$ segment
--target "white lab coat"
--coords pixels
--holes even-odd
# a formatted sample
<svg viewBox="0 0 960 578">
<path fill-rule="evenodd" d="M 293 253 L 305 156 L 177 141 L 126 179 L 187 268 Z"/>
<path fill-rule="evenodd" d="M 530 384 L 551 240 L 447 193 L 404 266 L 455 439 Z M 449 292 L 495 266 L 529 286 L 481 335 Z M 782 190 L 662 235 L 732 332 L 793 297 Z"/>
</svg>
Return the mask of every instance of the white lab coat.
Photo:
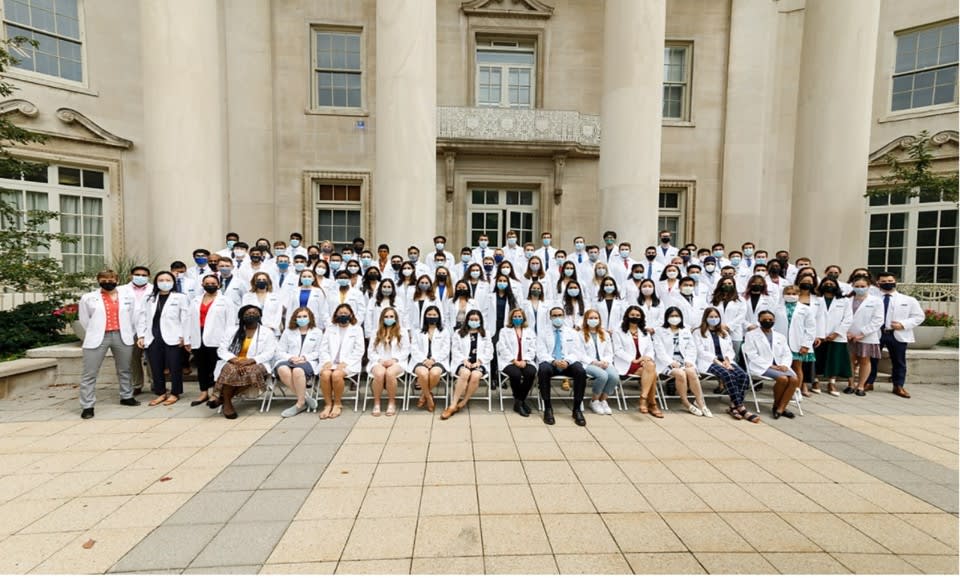
<svg viewBox="0 0 960 578">
<path fill-rule="evenodd" d="M 717 308 L 721 316 L 721 323 L 727 326 L 730 341 L 742 342 L 745 329 L 746 305 L 743 300 L 739 299 L 726 302 L 721 301 L 717 306 L 709 305 Z"/>
<path fill-rule="evenodd" d="M 755 376 L 761 376 L 774 364 L 790 367 L 792 363 L 792 354 L 787 342 L 787 338 L 775 331 L 771 330 L 773 338 L 773 344 L 771 345 L 761 328 L 747 332 L 742 350 L 748 361 L 748 372 Z"/>
<path fill-rule="evenodd" d="M 301 333 L 299 329 L 288 329 L 284 331 L 278 343 L 273 369 L 276 370 L 277 366 L 293 357 L 304 357 L 311 366 L 315 375 L 319 372 L 320 367 L 319 362 L 322 350 L 323 331 L 315 327 L 307 331 L 305 338 L 301 339 Z"/>
<path fill-rule="evenodd" d="M 812 306 L 797 302 L 792 320 L 788 327 L 787 319 L 786 304 L 781 303 L 775 314 L 775 323 L 774 330 L 786 337 L 788 345 L 792 353 L 799 353 L 800 349 L 805 347 L 812 351 L 814 341 L 817 336 L 816 327 L 816 312 Z"/>
<path fill-rule="evenodd" d="M 894 291 L 890 296 L 887 318 L 886 328 L 891 328 L 891 323 L 895 321 L 901 323 L 905 329 L 894 331 L 893 335 L 896 340 L 903 343 L 914 343 L 913 329 L 925 320 L 925 315 L 917 300 L 910 296 Z M 883 294 L 880 298 L 881 310 L 883 305 Z"/>
<path fill-rule="evenodd" d="M 598 312 L 601 318 L 601 326 L 608 331 L 612 331 L 621 325 L 625 311 L 628 306 L 627 301 L 617 298 L 612 300 L 602 300 L 597 302 L 594 307 Z"/>
<path fill-rule="evenodd" d="M 613 334 L 614 365 L 621 376 L 626 375 L 633 360 L 637 358 L 636 353 L 637 346 L 639 346 L 639 358 L 648 357 L 652 360 L 655 359 L 655 352 L 653 342 L 649 335 L 645 332 L 638 332 L 637 344 L 635 347 L 633 337 L 630 333 L 617 329 Z"/>
<path fill-rule="evenodd" d="M 759 326 L 758 319 L 759 313 L 766 310 L 771 312 L 775 312 L 777 308 L 777 300 L 768 295 L 760 295 L 755 308 L 749 295 L 743 298 L 745 307 L 744 316 L 744 330 L 746 331 L 749 325 Z"/>
<path fill-rule="evenodd" d="M 600 339 L 599 333 L 588 333 L 587 337 L 582 332 L 578 332 L 583 340 L 583 346 L 585 357 L 583 363 L 584 367 L 598 361 L 606 362 L 608 364 L 613 364 L 614 358 L 612 333 L 607 331 L 604 339 Z M 593 338 L 596 334 L 596 343 Z"/>
<path fill-rule="evenodd" d="M 472 298 L 463 303 L 461 300 L 445 300 L 443 303 L 444 308 L 441 312 L 444 323 L 451 331 L 458 330 L 457 321 L 459 313 L 462 309 L 465 321 L 467 313 L 472 310 L 480 310 L 484 316 L 484 320 L 487 320 L 486 312 L 482 310 L 478 301 Z"/>
<path fill-rule="evenodd" d="M 391 306 L 389 299 L 384 297 L 379 305 L 375 299 L 370 299 L 365 308 L 365 318 L 363 321 L 363 328 L 364 336 L 369 339 L 375 334 L 378 326 L 381 313 L 386 308 L 391 307 L 396 310 L 399 322 L 406 320 L 405 306 L 400 298 L 396 298 Z M 405 329 L 413 331 L 418 328 L 406 326 Z"/>
<path fill-rule="evenodd" d="M 679 248 L 669 245 L 665 246 L 661 244 L 657 244 L 657 252 L 656 261 L 664 266 L 670 263 L 672 259 L 678 255 Z"/>
<path fill-rule="evenodd" d="M 280 336 L 284 329 L 283 316 L 283 311 L 284 303 L 279 294 L 272 292 L 265 295 L 263 303 L 260 302 L 259 297 L 256 293 L 251 292 L 244 295 L 241 302 L 241 307 L 248 305 L 253 305 L 259 307 L 262 312 L 262 325 L 274 331 L 275 335 Z"/>
<path fill-rule="evenodd" d="M 555 300 L 545 300 L 541 299 L 535 307 L 532 301 L 525 301 L 522 306 L 529 326 L 537 335 L 544 330 L 549 328 L 550 324 L 549 317 L 549 310 L 558 304 Z"/>
<path fill-rule="evenodd" d="M 445 327 L 442 331 L 435 330 L 432 339 L 432 349 L 430 345 L 431 341 L 429 334 L 419 330 L 411 332 L 411 342 L 410 367 L 412 368 L 428 359 L 428 350 L 431 354 L 430 358 L 441 365 L 448 371 L 453 369 L 450 364 L 452 343 L 451 332 Z"/>
<path fill-rule="evenodd" d="M 85 349 L 94 349 L 100 346 L 105 335 L 106 319 L 106 311 L 102 296 L 102 292 L 99 288 L 82 296 L 78 305 L 78 320 L 85 331 L 85 335 L 82 346 Z M 121 340 L 125 345 L 133 345 L 137 330 L 137 320 L 139 311 L 133 291 L 120 285 L 117 289 L 119 327 Z"/>
<path fill-rule="evenodd" d="M 218 347 L 226 334 L 232 335 L 236 330 L 238 325 L 237 310 L 229 299 L 218 293 L 208 310 L 202 331 L 200 324 L 200 309 L 202 302 L 202 296 L 195 298 L 190 305 L 190 342 L 193 347 Z"/>
<path fill-rule="evenodd" d="M 638 262 L 630 258 L 626 259 L 626 265 L 624 265 L 624 258 L 618 256 L 612 259 L 607 263 L 608 267 L 608 275 L 612 277 L 616 280 L 618 287 L 624 286 L 628 281 L 632 279 L 632 266 Z"/>
<path fill-rule="evenodd" d="M 235 275 L 231 275 L 229 279 L 229 283 L 224 289 L 223 284 L 226 279 L 221 276 L 221 294 L 228 298 L 238 311 L 241 306 L 243 297 L 248 291 L 249 286 L 244 284 L 242 280 Z"/>
<path fill-rule="evenodd" d="M 824 337 L 826 337 L 836 332 L 838 336 L 834 341 L 838 343 L 847 343 L 847 334 L 852 323 L 852 311 L 850 298 L 839 298 L 835 297 L 828 308 L 825 300 L 823 300 L 823 305 L 819 310 L 819 327 L 818 334 Z"/>
<path fill-rule="evenodd" d="M 863 334 L 863 338 L 859 340 L 861 343 L 870 344 L 879 344 L 880 340 L 880 332 L 882 328 L 884 316 L 883 307 L 883 303 L 880 298 L 874 296 L 868 295 L 853 314 L 851 323 L 848 333 L 855 335 Z M 853 308 L 853 302 L 851 298 L 851 311 Z"/>
<path fill-rule="evenodd" d="M 407 332 L 400 330 L 399 343 L 396 341 L 377 343 L 375 338 L 371 339 L 367 351 L 368 362 L 366 370 L 369 375 L 373 367 L 380 363 L 380 360 L 395 359 L 404 371 L 409 371 L 410 343 Z"/>
<path fill-rule="evenodd" d="M 452 338 L 451 357 L 451 370 L 455 371 L 469 360 L 471 337 L 469 331 L 465 336 L 461 336 L 458 332 L 453 334 Z M 477 361 L 481 363 L 487 370 L 488 376 L 490 371 L 490 363 L 493 358 L 494 351 L 490 335 L 491 331 L 486 331 L 488 336 L 478 336 L 477 351 Z"/>
<path fill-rule="evenodd" d="M 531 326 L 521 329 L 521 338 L 518 338 L 515 329 L 511 328 L 504 329 L 500 334 L 497 345 L 497 350 L 498 366 L 501 371 L 517 359 L 518 351 L 522 353 L 522 358 L 525 362 L 536 365 L 537 353 L 537 334 Z"/>
<path fill-rule="evenodd" d="M 446 323 L 444 304 L 440 299 L 430 299 L 425 297 L 421 300 L 417 300 L 411 299 L 405 308 L 404 318 L 398 322 L 405 323 L 404 328 L 410 331 L 418 331 L 422 326 L 423 314 L 429 306 L 436 306 L 440 312 L 442 322 Z"/>
<path fill-rule="evenodd" d="M 670 306 L 674 306 L 680 309 L 685 327 L 690 327 L 699 326 L 701 322 L 703 311 L 707 306 L 705 296 L 693 296 L 690 301 L 678 292 L 677 292 L 667 299 L 667 306 L 664 310 Z"/>
<path fill-rule="evenodd" d="M 643 310 L 645 317 L 645 324 L 647 328 L 654 328 L 662 327 L 664 320 L 664 313 L 668 305 L 660 300 L 660 304 L 655 306 L 651 304 L 641 301 L 638 306 Z M 622 324 L 622 317 L 620 321 Z"/>
<path fill-rule="evenodd" d="M 272 331 L 259 327 L 252 337 L 250 346 L 247 352 L 246 358 L 253 359 L 267 371 L 271 371 L 273 367 L 273 362 L 277 349 L 277 340 Z M 227 362 L 238 355 L 229 350 L 235 332 L 226 332 L 218 349 L 218 361 L 214 373 L 215 378 L 219 377 L 220 373 Z"/>
<path fill-rule="evenodd" d="M 681 355 L 683 359 L 682 366 L 686 363 L 697 364 L 697 347 L 689 329 L 685 328 L 679 329 L 676 335 L 671 329 L 663 328 L 658 328 L 653 335 L 656 368 L 658 373 L 663 373 L 675 360 L 673 355 L 674 349 L 674 335 L 678 336 Z"/>
<path fill-rule="evenodd" d="M 700 330 L 696 329 L 692 333 L 694 341 L 697 347 L 697 368 L 700 373 L 707 373 L 711 365 L 715 363 L 717 359 L 711 332 L 708 331 L 705 336 L 701 335 Z M 723 359 L 733 363 L 735 356 L 732 340 L 731 341 L 729 334 L 726 336 L 719 336 L 720 346 Z"/>
<path fill-rule="evenodd" d="M 211 267 L 211 263 L 208 262 L 208 264 L 201 267 L 196 265 L 188 268 L 185 275 L 200 285 L 204 276 L 211 275 L 217 275 L 217 272 L 215 268 Z"/>
<path fill-rule="evenodd" d="M 186 296 L 180 293 L 170 292 L 160 318 L 160 332 L 164 343 L 170 346 L 176 346 L 181 344 L 190 345 L 190 307 Z M 146 299 L 138 317 L 137 336 L 144 338 L 144 348 L 148 348 L 157 336 L 153 335 L 153 319 L 156 309 L 158 295 L 151 295 Z"/>
<path fill-rule="evenodd" d="M 345 364 L 345 370 L 347 374 L 359 374 L 362 366 L 362 359 L 365 353 L 363 333 L 359 324 L 343 326 L 331 324 L 324 333 L 321 349 L 319 362 L 321 370 L 326 363 L 333 363 L 339 351 L 339 362 Z"/>
<path fill-rule="evenodd" d="M 589 363 L 590 358 L 585 353 L 582 336 L 579 332 L 565 325 L 561 330 L 563 360 L 571 364 L 578 362 L 584 364 Z M 551 325 L 539 334 L 537 342 L 537 358 L 540 363 L 558 361 L 554 356 L 555 336 L 555 328 Z"/>
<path fill-rule="evenodd" d="M 363 320 L 366 318 L 364 309 L 365 301 L 363 295 L 359 289 L 351 287 L 346 291 L 343 302 L 350 305 L 353 310 L 354 314 L 358 320 Z M 341 294 L 339 286 L 335 285 L 332 290 L 326 291 L 327 309 L 329 315 L 331 315 L 341 303 Z M 397 320 L 402 323 L 402 318 Z"/>
</svg>

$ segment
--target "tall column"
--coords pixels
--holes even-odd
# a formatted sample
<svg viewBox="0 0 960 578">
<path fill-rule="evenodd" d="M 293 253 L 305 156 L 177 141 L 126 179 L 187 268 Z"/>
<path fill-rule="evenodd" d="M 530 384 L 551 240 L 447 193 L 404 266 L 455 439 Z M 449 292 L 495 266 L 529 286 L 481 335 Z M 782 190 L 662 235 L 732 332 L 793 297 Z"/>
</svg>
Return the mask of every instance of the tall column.
<svg viewBox="0 0 960 578">
<path fill-rule="evenodd" d="M 373 243 L 387 242 L 401 248 L 416 243 L 421 246 L 436 234 L 437 177 L 436 142 L 436 38 L 436 0 L 378 0 L 376 8 L 376 110 L 375 125 L 374 222 Z"/>
<path fill-rule="evenodd" d="M 790 249 L 792 257 L 808 256 L 820 267 L 836 263 L 847 269 L 865 263 L 864 200 L 866 186 L 872 111 L 872 100 L 880 6 L 880 0 L 806 0 L 801 62 L 793 193 L 790 216 L 792 224 Z"/>
<path fill-rule="evenodd" d="M 222 243 L 226 215 L 228 211 L 225 187 L 225 158 L 222 73 L 222 32 L 217 0 L 140 0 L 145 159 L 147 190 L 152 211 L 150 219 L 150 256 L 156 265 L 164 268 L 174 259 L 188 260 L 196 247 L 218 248 Z"/>
<path fill-rule="evenodd" d="M 603 75 L 601 110 L 601 146 L 599 166 L 599 183 L 601 202 L 601 227 L 618 231 L 619 238 L 631 241 L 639 252 L 647 243 L 653 243 L 657 235 L 662 113 L 662 89 L 666 10 L 665 0 L 606 0 L 604 6 Z"/>
</svg>

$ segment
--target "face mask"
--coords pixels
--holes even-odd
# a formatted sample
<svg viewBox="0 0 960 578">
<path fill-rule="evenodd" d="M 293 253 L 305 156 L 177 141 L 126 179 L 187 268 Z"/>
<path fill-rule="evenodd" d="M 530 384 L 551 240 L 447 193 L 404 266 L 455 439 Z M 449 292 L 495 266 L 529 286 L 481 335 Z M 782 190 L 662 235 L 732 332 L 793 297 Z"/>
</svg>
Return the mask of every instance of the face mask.
<svg viewBox="0 0 960 578">
<path fill-rule="evenodd" d="M 508 267 L 505 267 L 501 269 L 501 273 L 505 275 L 511 275 L 512 271 L 512 269 Z"/>
<path fill-rule="evenodd" d="M 419 259 L 419 254 L 408 254 L 408 260 L 411 262 L 416 263 Z"/>
<path fill-rule="evenodd" d="M 677 316 L 670 316 L 672 317 L 668 318 L 668 323 L 672 326 L 678 326 L 682 322 L 682 318 Z"/>
<path fill-rule="evenodd" d="M 655 288 L 647 286 L 649 287 L 645 287 L 641 288 L 641 293 L 645 296 L 649 296 L 653 295 L 654 291 L 654 289 Z"/>
<path fill-rule="evenodd" d="M 797 303 L 799 300 L 799 296 L 797 295 L 783 295 L 783 301 L 786 303 Z"/>
<path fill-rule="evenodd" d="M 391 268 L 395 271 L 400 270 L 402 266 L 402 264 L 400 263 L 391 263 Z"/>
<path fill-rule="evenodd" d="M 678 272 L 675 270 L 670 270 L 666 272 L 666 277 L 669 279 L 676 279 L 678 276 Z"/>
<path fill-rule="evenodd" d="M 265 290 L 267 287 L 267 282 L 262 280 L 255 283 L 255 287 L 259 290 Z"/>
<path fill-rule="evenodd" d="M 757 258 L 756 260 L 756 264 L 759 265 L 766 265 L 767 261 L 767 259 L 763 258 Z"/>
<path fill-rule="evenodd" d="M 580 290 L 578 289 L 572 288 L 574 289 L 570 289 L 567 291 L 567 295 L 573 298 L 577 298 L 580 294 Z"/>
<path fill-rule="evenodd" d="M 443 243 L 436 243 L 435 245 L 435 249 L 438 251 L 443 251 L 445 246 L 445 244 Z"/>
<path fill-rule="evenodd" d="M 470 329 L 479 329 L 481 325 L 480 321 L 476 320 L 470 320 L 466 323 Z"/>
<path fill-rule="evenodd" d="M 551 245 L 552 239 L 546 238 L 548 239 L 542 239 L 542 243 L 544 247 L 548 247 Z"/>
<path fill-rule="evenodd" d="M 229 278 L 232 274 L 232 268 L 226 267 L 222 267 L 224 268 L 219 268 L 218 270 L 221 276 Z"/>
<path fill-rule="evenodd" d="M 743 254 L 747 257 L 752 257 L 754 253 L 754 249 L 752 248 L 747 248 L 743 249 Z"/>
<path fill-rule="evenodd" d="M 603 291 L 607 294 L 612 294 L 616 291 L 614 286 L 607 285 L 603 287 Z"/>
<path fill-rule="evenodd" d="M 664 236 L 660 238 L 661 243 L 664 244 L 669 244 L 671 240 L 671 237 L 668 236 Z"/>
<path fill-rule="evenodd" d="M 337 285 L 342 288 L 347 287 L 350 285 L 350 280 L 341 278 L 342 279 L 337 279 Z"/>
<path fill-rule="evenodd" d="M 707 265 L 705 265 L 705 268 L 706 272 L 711 273 L 715 272 L 717 266 L 710 264 Z"/>
<path fill-rule="evenodd" d="M 878 286 L 881 290 L 886 291 L 893 291 L 896 287 L 896 283 L 894 282 L 884 282 L 886 283 L 882 283 L 878 284 Z"/>
<path fill-rule="evenodd" d="M 314 279 L 311 277 L 304 277 L 306 278 L 301 278 L 301 285 L 302 285 L 306 287 L 310 287 L 314 283 Z"/>
<path fill-rule="evenodd" d="M 396 324 L 396 319 L 394 318 L 385 318 L 383 321 L 384 326 L 387 327 L 391 327 Z"/>
<path fill-rule="evenodd" d="M 418 283 L 418 288 L 422 291 L 427 291 L 430 289 L 431 285 L 426 283 L 420 283 L 419 285 Z"/>
<path fill-rule="evenodd" d="M 517 239 L 514 237 L 507 237 L 507 243 L 509 247 L 513 247 L 516 245 Z"/>
<path fill-rule="evenodd" d="M 308 259 L 313 262 L 317 261 L 321 258 L 320 257 L 319 253 L 309 253 L 308 255 Z M 329 251 L 324 251 L 324 253 L 329 253 Z"/>
<path fill-rule="evenodd" d="M 813 285 L 809 283 L 803 283 L 798 286 L 802 290 L 810 291 L 814 289 Z"/>
<path fill-rule="evenodd" d="M 504 256 L 502 255 L 496 254 L 498 255 L 494 255 L 494 260 L 496 264 L 500 264 L 504 260 Z"/>
<path fill-rule="evenodd" d="M 353 266 L 347 268 L 347 270 L 351 275 L 355 275 L 359 273 L 359 267 Z"/>
<path fill-rule="evenodd" d="M 258 326 L 260 322 L 261 317 L 258 315 L 253 315 L 249 316 L 245 316 L 243 319 L 243 323 L 246 328 L 254 328 Z"/>
<path fill-rule="evenodd" d="M 721 285 L 720 288 L 721 292 L 728 293 L 734 293 L 736 289 L 734 285 L 730 285 L 728 284 L 726 285 Z"/>
<path fill-rule="evenodd" d="M 226 242 L 226 246 L 228 250 L 232 250 L 235 245 L 237 241 L 233 240 L 227 240 Z"/>
<path fill-rule="evenodd" d="M 295 320 L 297 326 L 300 327 L 305 327 L 310 324 L 308 323 L 310 322 L 309 318 L 299 317 Z"/>
<path fill-rule="evenodd" d="M 401 273 L 403 277 L 409 277 L 413 275 L 413 270 L 411 269 L 402 269 Z"/>
<path fill-rule="evenodd" d="M 822 293 L 832 295 L 836 293 L 838 288 L 832 285 L 826 285 L 822 287 Z"/>
<path fill-rule="evenodd" d="M 498 282 L 496 285 L 497 289 L 502 291 L 507 289 L 508 285 L 508 283 L 502 282 Z"/>
<path fill-rule="evenodd" d="M 594 272 L 597 278 L 601 278 L 605 277 L 607 273 L 606 269 L 598 269 Z"/>
<path fill-rule="evenodd" d="M 750 293 L 753 294 L 761 294 L 763 290 L 763 286 L 759 285 L 754 285 L 750 287 Z"/>
<path fill-rule="evenodd" d="M 685 296 L 689 296 L 694 294 L 694 288 L 688 285 L 689 286 L 684 286 L 680 288 L 680 293 Z"/>
<path fill-rule="evenodd" d="M 638 281 L 643 279 L 644 277 L 644 273 L 642 272 L 635 272 L 631 274 L 633 279 Z"/>
<path fill-rule="evenodd" d="M 771 277 L 772 276 L 776 277 L 780 275 L 781 271 L 779 267 L 772 267 L 768 269 L 768 273 Z"/>
<path fill-rule="evenodd" d="M 199 266 L 204 266 L 208 264 L 208 258 L 206 257 L 195 257 L 194 262 Z"/>
<path fill-rule="evenodd" d="M 621 258 L 625 259 L 629 258 L 630 252 L 629 250 L 620 250 L 619 254 Z"/>
<path fill-rule="evenodd" d="M 689 273 L 688 276 L 695 281 L 699 281 L 700 277 L 700 274 L 698 273 Z"/>
<path fill-rule="evenodd" d="M 736 267 L 741 263 L 741 259 L 738 257 L 734 257 L 730 259 L 730 264 L 735 267 Z"/>
<path fill-rule="evenodd" d="M 366 268 L 369 267 L 372 263 L 372 259 L 368 257 L 362 257 L 360 260 L 362 266 Z"/>
<path fill-rule="evenodd" d="M 564 319 L 561 317 L 553 317 L 555 318 L 551 318 L 551 322 L 554 327 L 558 328 L 562 327 L 564 323 Z"/>
<path fill-rule="evenodd" d="M 690 256 L 688 255 L 682 255 L 681 258 L 684 264 L 688 263 L 690 260 Z"/>
<path fill-rule="evenodd" d="M 476 270 L 472 270 L 469 272 L 469 276 L 473 279 L 477 279 L 481 276 L 481 272 Z"/>
<path fill-rule="evenodd" d="M 536 297 L 538 298 L 542 296 L 542 291 L 541 291 L 537 289 L 534 289 L 529 292 L 531 297 Z"/>
<path fill-rule="evenodd" d="M 289 243 L 291 247 L 296 248 L 300 246 L 300 240 L 298 239 L 291 239 Z"/>
<path fill-rule="evenodd" d="M 645 256 L 647 260 L 651 262 L 655 260 L 656 256 L 655 254 L 646 254 Z"/>
<path fill-rule="evenodd" d="M 239 249 L 234 252 L 234 256 L 239 259 L 240 259 L 246 256 L 247 254 L 246 250 Z"/>
<path fill-rule="evenodd" d="M 343 251 L 341 254 L 343 261 L 343 262 L 347 262 L 350 260 L 354 258 L 354 254 L 351 252 L 347 251 Z"/>
<path fill-rule="evenodd" d="M 572 277 L 575 271 L 574 269 L 564 269 L 563 272 L 564 276 L 568 277 Z"/>
<path fill-rule="evenodd" d="M 146 285 L 149 281 L 148 276 L 134 275 L 132 278 L 132 283 L 138 287 L 142 287 Z"/>
<path fill-rule="evenodd" d="M 595 328 L 599 326 L 600 320 L 596 318 L 591 318 L 587 320 L 587 326 L 591 328 Z"/>
<path fill-rule="evenodd" d="M 604 242 L 607 246 L 611 245 L 615 243 L 615 239 L 613 238 L 606 238 L 605 237 Z"/>
<path fill-rule="evenodd" d="M 203 288 L 205 292 L 209 294 L 213 294 L 217 292 L 220 288 L 218 286 L 208 285 L 204 285 Z"/>
<path fill-rule="evenodd" d="M 278 262 L 277 265 L 278 269 L 282 272 L 284 272 L 288 270 L 289 266 L 289 262 Z"/>
<path fill-rule="evenodd" d="M 575 248 L 578 252 L 583 251 L 583 250 L 585 247 L 585 243 L 579 242 L 577 243 L 575 243 Z"/>
<path fill-rule="evenodd" d="M 868 287 L 854 287 L 853 290 L 854 293 L 859 296 L 862 296 L 867 294 L 869 289 Z"/>
<path fill-rule="evenodd" d="M 381 290 L 381 294 L 384 296 L 391 296 L 393 293 L 393 288 L 391 287 L 382 287 Z"/>
<path fill-rule="evenodd" d="M 338 324 L 343 325 L 349 324 L 351 319 L 349 315 L 341 315 L 337 316 L 336 321 Z"/>
<path fill-rule="evenodd" d="M 764 320 L 759 322 L 760 327 L 766 330 L 768 330 L 774 327 L 775 323 L 774 321 L 770 320 Z"/>
<path fill-rule="evenodd" d="M 541 268 L 539 263 L 534 263 L 529 265 L 529 267 L 531 271 L 535 272 L 535 273 L 540 271 Z"/>
<path fill-rule="evenodd" d="M 836 280 L 839 278 L 839 274 L 835 273 L 829 273 L 828 275 L 827 273 L 827 278 L 834 280 Z"/>
<path fill-rule="evenodd" d="M 641 317 L 628 317 L 628 324 L 633 325 L 639 325 L 641 321 Z"/>
<path fill-rule="evenodd" d="M 717 258 L 718 259 L 722 258 L 724 253 L 722 250 L 717 250 L 713 251 L 713 256 Z"/>
<path fill-rule="evenodd" d="M 708 318 L 707 319 L 707 325 L 711 327 L 715 327 L 719 325 L 720 325 L 721 319 L 718 317 L 710 317 Z"/>
<path fill-rule="evenodd" d="M 117 286 L 117 283 L 114 281 L 103 281 L 99 282 L 99 286 L 105 291 L 109 292 L 114 290 Z M 170 283 L 171 287 L 172 289 L 172 285 Z M 170 289 L 165 289 L 168 290 Z"/>
<path fill-rule="evenodd" d="M 465 255 L 461 255 L 461 262 L 464 263 L 469 263 L 471 259 L 471 255 L 463 254 Z"/>
<path fill-rule="evenodd" d="M 469 298 L 470 296 L 470 291 L 467 289 L 458 289 L 455 293 L 455 297 L 458 298 Z"/>
<path fill-rule="evenodd" d="M 172 290 L 174 286 L 174 283 L 169 281 L 163 281 L 157 283 L 157 288 L 161 291 L 167 292 Z"/>
<path fill-rule="evenodd" d="M 285 253 L 286 249 L 284 246 L 275 246 L 273 250 L 274 254 L 280 254 Z"/>
<path fill-rule="evenodd" d="M 480 240 L 478 244 L 480 248 L 485 249 L 488 247 L 489 243 L 487 240 Z"/>
<path fill-rule="evenodd" d="M 435 262 L 435 269 L 440 267 L 444 267 L 446 262 L 444 261 L 446 260 L 439 260 Z"/>
<path fill-rule="evenodd" d="M 306 269 L 306 264 L 301 262 L 300 262 L 294 264 L 294 268 L 296 272 L 301 272 Z"/>
<path fill-rule="evenodd" d="M 335 272 L 339 270 L 343 262 L 339 261 L 330 261 L 329 265 L 331 270 Z"/>
<path fill-rule="evenodd" d="M 519 327 L 524 324 L 523 323 L 523 317 L 515 317 L 509 321 L 515 326 L 513 327 Z"/>
<path fill-rule="evenodd" d="M 257 245 L 257 249 L 258 249 L 263 253 L 265 254 L 269 252 L 269 246 L 260 244 L 261 245 Z"/>
<path fill-rule="evenodd" d="M 426 317 L 425 320 L 425 324 L 429 326 L 433 325 L 437 325 L 440 321 L 438 317 Z"/>
</svg>

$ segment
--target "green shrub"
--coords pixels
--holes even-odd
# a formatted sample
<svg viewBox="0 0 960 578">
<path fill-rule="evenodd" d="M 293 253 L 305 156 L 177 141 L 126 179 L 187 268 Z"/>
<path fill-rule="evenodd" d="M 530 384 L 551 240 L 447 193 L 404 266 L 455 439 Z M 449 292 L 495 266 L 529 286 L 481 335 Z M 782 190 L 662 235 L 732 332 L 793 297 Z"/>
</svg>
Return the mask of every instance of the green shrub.
<svg viewBox="0 0 960 578">
<path fill-rule="evenodd" d="M 60 317 L 53 315 L 53 311 L 59 307 L 58 303 L 51 301 L 27 303 L 8 311 L 0 311 L 0 359 L 18 355 L 31 348 L 65 341 L 59 332 L 65 328 L 65 321 Z"/>
</svg>

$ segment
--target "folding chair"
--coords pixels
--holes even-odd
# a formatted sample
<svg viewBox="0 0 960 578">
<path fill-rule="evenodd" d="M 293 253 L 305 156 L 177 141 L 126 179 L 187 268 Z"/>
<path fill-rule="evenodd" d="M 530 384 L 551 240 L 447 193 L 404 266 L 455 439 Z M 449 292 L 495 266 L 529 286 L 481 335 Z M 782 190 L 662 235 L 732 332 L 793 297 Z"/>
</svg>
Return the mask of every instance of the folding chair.
<svg viewBox="0 0 960 578">
<path fill-rule="evenodd" d="M 748 371 L 747 372 L 756 412 L 760 412 L 758 399 L 756 393 L 756 385 L 755 380 L 761 383 L 768 382 L 771 386 L 775 383 L 775 379 L 759 375 L 754 375 Z M 802 402 L 802 395 L 799 387 L 794 393 L 792 400 L 797 406 L 799 414 L 803 417 Z M 749 367 L 749 362 L 745 351 L 741 348 L 741 352 L 746 366 Z"/>
<path fill-rule="evenodd" d="M 443 399 L 445 406 L 448 402 L 448 398 L 450 386 L 449 381 L 449 372 L 444 369 L 439 382 L 433 392 L 434 400 Z M 418 391 L 415 386 L 418 384 L 417 376 L 413 372 L 408 374 L 409 383 L 409 387 L 406 388 L 403 400 L 403 411 L 409 410 L 410 400 L 415 397 L 419 398 L 419 395 L 414 396 Z M 442 387 L 442 394 L 440 393 Z"/>
<path fill-rule="evenodd" d="M 411 381 L 412 374 L 405 371 L 397 377 L 397 400 L 402 408 L 408 394 L 408 390 L 412 388 Z M 372 374 L 368 374 L 364 386 L 362 410 L 365 413 L 368 399 L 372 398 L 372 385 L 373 378 Z M 381 393 L 381 400 L 386 393 L 386 386 Z"/>
<path fill-rule="evenodd" d="M 634 375 L 629 375 L 621 377 L 619 389 L 621 397 L 623 401 L 623 410 L 629 410 L 628 399 L 642 399 L 641 393 L 642 389 L 640 378 Z M 658 374 L 655 384 L 655 394 L 659 405 L 666 411 L 667 407 L 661 381 L 661 376 Z M 624 386 L 628 385 L 636 385 L 637 391 L 636 395 L 630 394 L 628 395 Z"/>
<path fill-rule="evenodd" d="M 721 398 L 726 397 L 727 393 L 717 394 L 712 393 L 712 389 L 711 382 L 719 382 L 718 378 L 708 373 L 698 373 L 699 378 L 704 399 L 710 397 Z M 676 380 L 672 377 L 665 377 L 658 374 L 658 392 L 663 405 L 663 409 L 668 409 L 666 399 L 680 399 L 679 394 L 671 395 L 667 395 L 667 386 Z M 688 388 L 688 398 L 690 395 Z"/>
<path fill-rule="evenodd" d="M 273 401 L 276 400 L 296 400 L 296 396 L 293 391 L 286 386 L 279 378 L 271 374 L 266 385 L 265 391 L 262 397 L 260 412 L 269 412 Z M 312 398 L 317 399 L 317 395 L 316 390 L 319 390 L 319 377 L 315 375 L 307 380 L 305 395 Z"/>
<path fill-rule="evenodd" d="M 486 400 L 488 404 L 488 412 L 492 412 L 492 405 L 494 393 L 494 389 L 500 390 L 499 383 L 499 379 L 495 379 L 489 375 L 482 377 L 478 386 L 477 392 L 475 392 L 470 401 L 478 400 Z M 453 382 L 457 379 L 457 375 L 449 374 L 448 378 L 446 402 L 448 407 L 452 400 L 452 396 L 455 388 Z M 486 385 L 486 396 L 478 395 L 478 392 Z M 498 384 L 494 385 L 495 381 Z"/>
<path fill-rule="evenodd" d="M 354 411 L 357 412 L 359 408 L 360 392 L 359 382 L 361 377 L 361 372 L 346 374 L 344 378 L 344 393 L 341 402 L 354 401 Z M 314 388 L 313 395 L 318 404 L 317 406 L 319 409 L 320 403 L 323 399 L 322 392 L 320 385 L 320 377 L 318 374 Z"/>
</svg>

